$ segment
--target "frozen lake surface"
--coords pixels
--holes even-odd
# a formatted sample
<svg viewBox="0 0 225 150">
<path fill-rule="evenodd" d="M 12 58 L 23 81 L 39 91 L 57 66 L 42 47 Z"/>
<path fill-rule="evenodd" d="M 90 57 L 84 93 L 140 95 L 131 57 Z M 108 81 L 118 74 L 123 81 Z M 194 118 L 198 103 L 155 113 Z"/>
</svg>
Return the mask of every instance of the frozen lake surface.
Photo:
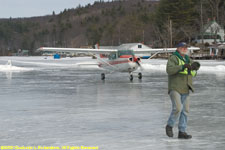
<svg viewBox="0 0 225 150">
<path fill-rule="evenodd" d="M 167 91 L 167 75 L 165 71 L 167 60 L 143 60 L 143 78 L 140 82 L 136 77 L 133 82 L 129 81 L 128 74 L 122 73 L 106 74 L 106 81 L 101 81 L 100 76 L 102 70 L 93 65 L 87 65 L 96 61 L 90 58 L 65 58 L 58 60 L 42 57 L 0 57 L 0 132 L 0 145 L 37 146 L 39 145 L 44 146 L 99 146 L 99 149 L 106 150 L 149 150 L 158 149 L 162 150 L 167 149 L 175 150 L 186 149 L 219 149 L 223 150 L 225 146 L 225 61 L 217 61 L 213 60 L 205 61 L 200 61 L 202 66 L 194 80 L 195 92 L 191 94 L 191 101 L 188 128 L 188 132 L 194 137 L 190 140 L 181 140 L 177 139 L 177 128 L 174 128 L 175 138 L 168 138 L 165 133 L 165 126 L 171 107 L 171 103 Z M 12 61 L 12 66 L 6 65 L 9 59 Z M 86 65 L 80 65 L 84 62 Z"/>
</svg>

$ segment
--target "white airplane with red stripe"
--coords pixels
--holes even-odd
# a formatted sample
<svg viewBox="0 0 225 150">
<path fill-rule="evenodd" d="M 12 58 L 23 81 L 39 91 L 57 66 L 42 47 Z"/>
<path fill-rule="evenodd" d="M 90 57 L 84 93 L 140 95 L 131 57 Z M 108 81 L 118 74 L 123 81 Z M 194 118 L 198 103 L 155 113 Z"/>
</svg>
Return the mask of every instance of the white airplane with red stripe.
<svg viewBox="0 0 225 150">
<path fill-rule="evenodd" d="M 155 54 L 150 57 L 150 58 L 154 57 L 156 54 L 161 53 L 165 53 L 172 52 L 176 51 L 176 48 L 171 48 L 151 49 L 132 50 L 128 50 L 108 49 L 92 49 L 72 48 L 64 48 L 46 47 L 42 47 L 38 49 L 38 51 L 47 52 L 60 52 L 79 53 L 83 53 L 90 54 L 96 57 L 97 57 L 98 63 L 97 65 L 107 71 L 116 72 L 128 72 L 129 74 L 129 78 L 132 82 L 133 78 L 133 72 L 137 70 L 140 67 L 142 71 L 141 63 L 141 59 L 138 57 L 134 55 L 137 54 Z M 105 72 L 101 74 L 101 79 L 105 81 Z M 197 47 L 190 47 L 189 50 L 199 50 L 199 48 Z M 138 78 L 142 80 L 142 74 L 140 71 L 138 74 Z"/>
</svg>

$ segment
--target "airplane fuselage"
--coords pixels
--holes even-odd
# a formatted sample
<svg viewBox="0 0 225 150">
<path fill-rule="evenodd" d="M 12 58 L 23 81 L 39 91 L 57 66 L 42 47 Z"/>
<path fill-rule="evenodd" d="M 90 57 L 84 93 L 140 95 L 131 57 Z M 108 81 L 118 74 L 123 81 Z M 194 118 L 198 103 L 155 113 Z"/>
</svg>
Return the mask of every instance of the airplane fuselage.
<svg viewBox="0 0 225 150">
<path fill-rule="evenodd" d="M 113 70 L 121 72 L 128 72 L 130 73 L 138 69 L 140 60 L 140 58 L 136 57 L 134 54 L 133 50 L 118 50 L 118 52 L 116 53 L 112 53 L 106 56 L 107 55 L 100 55 L 99 63 L 99 67 L 100 67 L 107 70 Z"/>
<path fill-rule="evenodd" d="M 133 59 L 133 57 L 131 56 L 126 56 L 128 57 L 118 58 L 117 58 L 113 60 L 108 60 L 107 58 L 103 58 L 104 61 L 100 61 L 99 63 L 99 67 L 100 67 L 107 70 L 113 70 L 121 72 L 129 72 L 129 73 L 134 71 L 138 69 L 139 66 L 138 65 Z M 131 59 L 132 57 L 132 60 L 129 59 Z"/>
</svg>

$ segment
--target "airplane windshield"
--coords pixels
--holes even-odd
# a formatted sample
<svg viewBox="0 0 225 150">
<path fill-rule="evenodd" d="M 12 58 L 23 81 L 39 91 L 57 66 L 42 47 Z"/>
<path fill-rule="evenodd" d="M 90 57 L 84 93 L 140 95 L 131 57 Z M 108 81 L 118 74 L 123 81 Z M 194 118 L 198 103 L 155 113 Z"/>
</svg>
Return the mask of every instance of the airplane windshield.
<svg viewBox="0 0 225 150">
<path fill-rule="evenodd" d="M 118 56 L 125 55 L 133 55 L 134 57 L 134 52 L 131 50 L 122 50 L 118 51 Z"/>
</svg>

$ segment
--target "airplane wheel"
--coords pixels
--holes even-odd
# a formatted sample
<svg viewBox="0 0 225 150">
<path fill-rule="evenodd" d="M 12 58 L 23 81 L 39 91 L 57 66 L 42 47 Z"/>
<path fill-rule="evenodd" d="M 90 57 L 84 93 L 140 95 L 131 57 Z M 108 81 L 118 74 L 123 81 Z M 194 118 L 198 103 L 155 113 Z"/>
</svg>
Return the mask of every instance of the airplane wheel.
<svg viewBox="0 0 225 150">
<path fill-rule="evenodd" d="M 138 73 L 138 79 L 142 79 L 142 73 Z"/>
<path fill-rule="evenodd" d="M 105 74 L 103 72 L 101 75 L 101 80 L 105 80 Z"/>
<path fill-rule="evenodd" d="M 133 75 L 131 73 L 129 80 L 130 78 L 130 81 L 133 81 Z"/>
</svg>

